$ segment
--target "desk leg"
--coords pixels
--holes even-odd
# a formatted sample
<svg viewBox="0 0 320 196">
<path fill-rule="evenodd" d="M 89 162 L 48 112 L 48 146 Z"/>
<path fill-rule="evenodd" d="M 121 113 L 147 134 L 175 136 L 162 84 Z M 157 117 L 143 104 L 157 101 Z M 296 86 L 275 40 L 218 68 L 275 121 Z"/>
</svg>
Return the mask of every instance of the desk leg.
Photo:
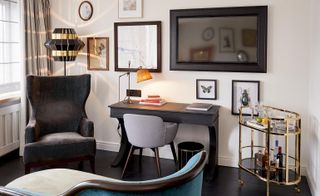
<svg viewBox="0 0 320 196">
<path fill-rule="evenodd" d="M 126 159 L 128 155 L 131 145 L 128 141 L 127 135 L 126 132 L 124 125 L 124 121 L 123 118 L 118 118 L 119 124 L 120 122 L 121 130 L 121 137 L 120 148 L 118 153 L 116 157 L 113 161 L 111 165 L 113 167 L 117 167 L 121 165 Z"/>
<path fill-rule="evenodd" d="M 217 123 L 216 121 L 215 126 L 208 126 L 210 139 L 209 146 L 209 158 L 208 156 L 209 162 L 206 169 L 206 175 L 205 179 L 208 180 L 213 180 L 217 174 L 218 153 L 218 121 Z"/>
</svg>

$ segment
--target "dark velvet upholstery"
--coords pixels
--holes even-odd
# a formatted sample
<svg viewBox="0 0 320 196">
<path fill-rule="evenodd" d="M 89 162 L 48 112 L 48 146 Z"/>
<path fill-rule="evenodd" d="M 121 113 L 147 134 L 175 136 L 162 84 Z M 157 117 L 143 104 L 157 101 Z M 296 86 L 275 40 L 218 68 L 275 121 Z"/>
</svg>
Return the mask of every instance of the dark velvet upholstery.
<svg viewBox="0 0 320 196">
<path fill-rule="evenodd" d="M 29 122 L 26 128 L 25 137 L 26 143 L 24 153 L 24 162 L 26 169 L 26 173 L 29 173 L 31 167 L 41 166 L 47 164 L 51 164 L 61 162 L 90 160 L 91 165 L 94 173 L 94 161 L 96 146 L 94 135 L 94 127 L 92 121 L 88 121 L 85 109 L 85 104 L 90 92 L 90 74 L 76 76 L 55 76 L 51 77 L 35 76 L 27 76 L 27 96 L 31 104 L 32 112 Z"/>
</svg>

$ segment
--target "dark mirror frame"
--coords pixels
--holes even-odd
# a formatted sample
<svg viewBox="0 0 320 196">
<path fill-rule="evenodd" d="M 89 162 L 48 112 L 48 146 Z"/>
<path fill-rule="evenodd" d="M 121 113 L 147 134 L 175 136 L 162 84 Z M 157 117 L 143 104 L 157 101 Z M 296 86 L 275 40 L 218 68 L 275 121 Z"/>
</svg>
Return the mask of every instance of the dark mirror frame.
<svg viewBox="0 0 320 196">
<path fill-rule="evenodd" d="M 118 27 L 121 26 L 142 26 L 155 25 L 157 28 L 156 37 L 157 35 L 157 43 L 156 41 L 157 47 L 157 55 L 156 53 L 157 59 L 157 67 L 153 69 L 147 69 L 151 72 L 161 72 L 161 67 L 162 59 L 161 52 L 162 48 L 161 41 L 161 21 L 145 21 L 141 22 L 115 22 L 114 25 L 114 39 L 115 59 L 115 71 L 123 71 L 134 72 L 138 70 L 138 68 L 120 68 L 118 65 Z"/>
<path fill-rule="evenodd" d="M 216 8 L 190 9 L 170 10 L 170 70 L 198 71 L 213 71 L 236 72 L 254 72 L 267 73 L 267 22 L 268 6 L 251 6 L 249 7 L 238 7 Z M 253 63 L 243 62 L 178 62 L 178 49 L 179 31 L 178 20 L 181 18 L 191 18 L 214 17 L 228 17 L 231 16 L 257 16 L 257 62 Z"/>
</svg>

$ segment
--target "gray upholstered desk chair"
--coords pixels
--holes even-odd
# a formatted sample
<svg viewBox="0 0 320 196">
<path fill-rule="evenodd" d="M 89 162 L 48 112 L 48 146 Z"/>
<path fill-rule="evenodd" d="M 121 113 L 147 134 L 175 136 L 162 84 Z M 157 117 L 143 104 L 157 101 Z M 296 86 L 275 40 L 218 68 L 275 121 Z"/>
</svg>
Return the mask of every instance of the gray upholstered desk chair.
<svg viewBox="0 0 320 196">
<path fill-rule="evenodd" d="M 177 160 L 173 141 L 177 133 L 178 127 L 178 123 L 164 123 L 161 117 L 146 115 L 129 114 L 125 114 L 123 118 L 128 140 L 132 145 L 129 152 L 122 174 L 122 178 L 123 177 L 131 155 L 133 154 L 134 148 L 139 148 L 141 149 L 146 148 L 150 148 L 154 151 L 158 174 L 160 178 L 161 173 L 160 169 L 159 152 L 158 148 L 169 144 L 171 148 L 175 162 L 177 162 Z"/>
</svg>

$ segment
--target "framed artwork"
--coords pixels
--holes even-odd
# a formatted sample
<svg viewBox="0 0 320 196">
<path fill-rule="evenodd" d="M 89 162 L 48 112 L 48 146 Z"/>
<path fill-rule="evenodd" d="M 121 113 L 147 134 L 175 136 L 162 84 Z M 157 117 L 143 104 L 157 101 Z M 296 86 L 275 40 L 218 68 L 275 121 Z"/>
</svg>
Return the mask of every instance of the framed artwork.
<svg viewBox="0 0 320 196">
<path fill-rule="evenodd" d="M 220 52 L 233 52 L 235 51 L 234 42 L 234 32 L 232 28 L 220 28 L 219 44 Z"/>
<path fill-rule="evenodd" d="M 142 0 L 119 0 L 118 15 L 119 18 L 141 18 L 142 16 Z"/>
<path fill-rule="evenodd" d="M 80 17 L 83 21 L 89 21 L 93 14 L 93 8 L 92 4 L 88 1 L 84 1 L 79 5 L 78 12 L 78 13 Z"/>
<path fill-rule="evenodd" d="M 147 69 L 151 72 L 161 72 L 161 21 L 151 21 L 149 22 L 130 22 L 114 23 L 115 49 L 115 71 L 136 71 L 140 67 Z"/>
<path fill-rule="evenodd" d="M 232 114 L 235 115 L 239 115 L 239 110 L 241 106 L 248 106 L 248 108 L 244 108 L 242 111 L 244 116 L 245 115 L 251 115 L 251 111 L 252 112 L 250 107 L 259 104 L 260 98 L 260 81 L 256 81 L 236 80 L 232 80 Z M 254 114 L 254 115 L 258 115 L 256 110 Z"/>
<path fill-rule="evenodd" d="M 210 60 L 212 58 L 213 54 L 213 47 L 204 47 L 200 48 L 191 48 L 190 50 L 190 54 L 191 62 L 206 62 Z"/>
<path fill-rule="evenodd" d="M 207 27 L 202 33 L 202 39 L 205 41 L 209 41 L 213 39 L 215 34 L 214 29 L 211 27 Z"/>
<path fill-rule="evenodd" d="M 243 46 L 250 47 L 256 47 L 257 41 L 257 31 L 254 29 L 243 29 L 242 32 L 242 42 Z"/>
<path fill-rule="evenodd" d="M 196 98 L 199 99 L 212 100 L 216 100 L 217 98 L 217 80 L 201 79 L 197 79 L 196 82 Z"/>
<path fill-rule="evenodd" d="M 88 37 L 87 40 L 87 52 L 88 70 L 109 70 L 109 38 L 107 37 Z"/>
</svg>

